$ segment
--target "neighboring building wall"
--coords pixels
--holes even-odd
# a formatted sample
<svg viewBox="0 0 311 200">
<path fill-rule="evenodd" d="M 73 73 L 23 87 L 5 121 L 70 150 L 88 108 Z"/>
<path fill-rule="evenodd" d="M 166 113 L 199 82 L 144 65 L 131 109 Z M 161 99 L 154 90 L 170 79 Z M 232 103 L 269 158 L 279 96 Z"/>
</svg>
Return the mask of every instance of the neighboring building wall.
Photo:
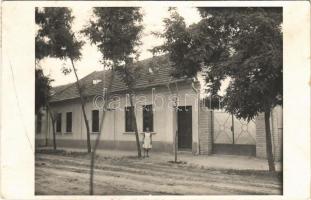
<svg viewBox="0 0 311 200">
<path fill-rule="evenodd" d="M 155 151 L 160 151 L 173 152 L 173 139 L 176 122 L 174 116 L 175 110 L 168 108 L 168 106 L 172 108 L 171 93 L 166 87 L 157 87 L 152 90 L 152 88 L 136 92 L 136 106 L 135 110 L 136 114 L 138 130 L 140 134 L 143 130 L 143 115 L 142 106 L 150 104 L 154 101 L 153 124 L 154 122 L 153 149 Z M 129 98 L 124 94 L 115 94 L 110 97 L 113 98 L 117 98 L 111 106 L 120 108 L 113 110 L 107 111 L 106 114 L 99 148 L 120 149 L 136 149 L 135 136 L 134 132 L 125 132 L 125 106 L 130 106 Z M 51 104 L 54 113 L 62 113 L 62 132 L 56 135 L 58 146 L 64 146 L 74 148 L 86 148 L 86 129 L 79 100 L 70 100 L 72 101 Z M 192 126 L 193 148 L 193 152 L 197 154 L 198 144 L 198 113 L 196 93 L 192 88 L 190 84 L 179 84 L 178 89 L 178 93 L 180 97 L 179 102 L 179 106 L 183 106 L 188 105 L 192 106 Z M 91 130 L 92 130 L 91 115 L 93 109 L 97 109 L 93 102 L 93 98 L 87 102 L 85 107 Z M 72 112 L 72 133 L 66 133 L 66 112 Z M 52 143 L 52 129 L 51 122 L 49 122 L 48 136 L 50 146 Z M 91 141 L 94 142 L 97 136 L 97 133 L 91 133 Z M 100 120 L 101 122 L 102 110 L 99 111 Z M 174 93 L 177 91 L 172 88 L 172 92 Z M 142 139 L 142 135 L 140 135 L 140 140 Z"/>
<path fill-rule="evenodd" d="M 56 132 L 56 139 L 58 140 L 62 140 L 75 139 L 73 140 L 81 139 L 83 138 L 82 133 L 82 131 L 84 123 L 82 116 L 82 110 L 78 100 L 62 103 L 51 104 L 51 112 L 54 117 L 57 113 L 61 113 L 62 115 L 61 128 L 61 132 Z M 66 131 L 66 113 L 68 112 L 72 112 L 72 132 L 68 133 Z M 49 115 L 49 118 L 48 123 L 49 121 L 48 137 L 51 141 L 53 137 L 53 129 L 51 120 Z M 87 110 L 87 105 L 86 108 Z"/>
<path fill-rule="evenodd" d="M 282 108 L 283 107 L 279 106 L 274 108 L 271 114 L 271 122 L 270 120 L 272 139 L 272 144 L 273 150 L 274 160 L 278 161 L 282 160 L 282 145 L 283 147 L 282 141 L 283 141 L 282 137 L 283 135 Z M 262 113 L 257 117 L 256 122 L 256 156 L 262 158 L 266 158 L 266 146 L 265 127 L 264 114 Z"/>
</svg>

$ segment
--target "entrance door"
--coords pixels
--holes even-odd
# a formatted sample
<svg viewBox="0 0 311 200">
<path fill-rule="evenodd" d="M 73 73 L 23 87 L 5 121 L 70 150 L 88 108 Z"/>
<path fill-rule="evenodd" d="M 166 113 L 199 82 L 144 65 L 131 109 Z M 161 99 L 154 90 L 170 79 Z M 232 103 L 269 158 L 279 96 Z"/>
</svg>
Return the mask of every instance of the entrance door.
<svg viewBox="0 0 311 200">
<path fill-rule="evenodd" d="M 178 149 L 181 150 L 191 150 L 192 148 L 192 107 L 190 106 L 182 106 L 178 107 Z"/>
</svg>

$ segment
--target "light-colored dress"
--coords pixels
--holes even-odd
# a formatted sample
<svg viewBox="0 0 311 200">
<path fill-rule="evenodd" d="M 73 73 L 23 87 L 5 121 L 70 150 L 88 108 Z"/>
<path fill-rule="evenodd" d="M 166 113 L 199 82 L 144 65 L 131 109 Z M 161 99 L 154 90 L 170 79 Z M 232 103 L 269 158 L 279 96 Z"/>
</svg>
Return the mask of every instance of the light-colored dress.
<svg viewBox="0 0 311 200">
<path fill-rule="evenodd" d="M 151 149 L 152 148 L 151 139 L 151 133 L 149 132 L 145 132 L 144 135 L 143 148 L 146 149 Z"/>
</svg>

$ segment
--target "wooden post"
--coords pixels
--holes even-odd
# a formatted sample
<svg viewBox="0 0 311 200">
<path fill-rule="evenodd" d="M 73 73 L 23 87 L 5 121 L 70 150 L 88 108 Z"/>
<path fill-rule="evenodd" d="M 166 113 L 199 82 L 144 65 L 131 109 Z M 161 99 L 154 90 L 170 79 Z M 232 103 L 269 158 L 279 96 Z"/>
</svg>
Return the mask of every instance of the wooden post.
<svg viewBox="0 0 311 200">
<path fill-rule="evenodd" d="M 174 136 L 174 159 L 175 163 L 177 162 L 178 158 L 177 159 L 178 143 L 178 110 L 177 103 L 177 99 L 176 97 L 175 102 L 174 110 L 175 118 L 176 130 Z"/>
<path fill-rule="evenodd" d="M 211 152 L 209 153 L 213 153 L 214 147 L 213 149 L 214 139 L 214 111 L 213 110 L 209 111 L 211 112 L 211 122 L 210 120 L 211 126 Z"/>
<path fill-rule="evenodd" d="M 233 144 L 235 144 L 235 140 L 234 127 L 234 117 L 232 114 L 232 127 L 231 125 L 232 137 L 233 137 L 232 140 Z"/>
</svg>

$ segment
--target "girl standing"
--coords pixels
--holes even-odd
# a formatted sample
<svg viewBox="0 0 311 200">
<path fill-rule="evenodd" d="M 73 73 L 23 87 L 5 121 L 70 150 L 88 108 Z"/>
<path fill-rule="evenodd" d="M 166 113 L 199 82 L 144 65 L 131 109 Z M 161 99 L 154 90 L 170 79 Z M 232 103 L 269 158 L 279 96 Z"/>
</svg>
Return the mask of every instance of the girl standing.
<svg viewBox="0 0 311 200">
<path fill-rule="evenodd" d="M 144 158 L 147 153 L 147 157 L 149 157 L 148 153 L 149 151 L 152 147 L 152 133 L 150 132 L 148 127 L 147 127 L 143 137 L 143 142 L 144 156 Z"/>
</svg>

